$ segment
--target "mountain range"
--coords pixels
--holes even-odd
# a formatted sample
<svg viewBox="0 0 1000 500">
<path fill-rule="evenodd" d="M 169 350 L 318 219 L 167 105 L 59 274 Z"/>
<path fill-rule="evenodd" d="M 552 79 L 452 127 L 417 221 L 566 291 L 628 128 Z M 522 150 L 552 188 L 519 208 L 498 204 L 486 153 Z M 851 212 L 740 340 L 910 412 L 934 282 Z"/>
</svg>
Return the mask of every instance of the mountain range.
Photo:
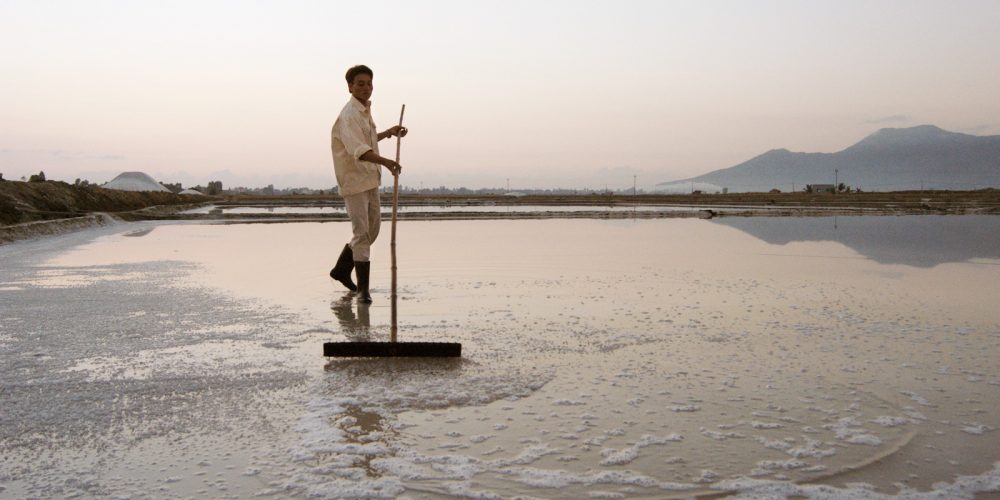
<svg viewBox="0 0 1000 500">
<path fill-rule="evenodd" d="M 907 128 L 883 128 L 844 150 L 833 153 L 803 153 L 780 149 L 772 150 L 740 164 L 692 178 L 658 184 L 657 190 L 684 192 L 697 189 L 709 192 L 720 191 L 724 188 L 731 192 L 754 192 L 778 189 L 782 191 L 803 190 L 807 184 L 832 184 L 836 182 L 865 191 L 885 191 L 927 189 L 951 189 L 960 190 L 1000 187 L 1000 136 L 979 136 L 950 132 L 932 125 L 924 125 Z"/>
</svg>

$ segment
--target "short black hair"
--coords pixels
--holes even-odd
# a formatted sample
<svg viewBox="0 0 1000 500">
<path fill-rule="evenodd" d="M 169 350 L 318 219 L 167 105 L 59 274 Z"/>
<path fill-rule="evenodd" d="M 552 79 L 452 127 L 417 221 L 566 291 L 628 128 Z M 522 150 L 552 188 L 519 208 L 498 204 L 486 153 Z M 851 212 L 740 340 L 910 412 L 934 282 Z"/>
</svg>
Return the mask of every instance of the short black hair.
<svg viewBox="0 0 1000 500">
<path fill-rule="evenodd" d="M 373 74 L 372 70 L 368 67 L 364 65 L 357 65 L 348 69 L 346 76 L 346 80 L 349 85 L 353 84 L 353 81 L 356 76 L 360 74 L 367 74 L 371 78 L 373 78 Z"/>
</svg>

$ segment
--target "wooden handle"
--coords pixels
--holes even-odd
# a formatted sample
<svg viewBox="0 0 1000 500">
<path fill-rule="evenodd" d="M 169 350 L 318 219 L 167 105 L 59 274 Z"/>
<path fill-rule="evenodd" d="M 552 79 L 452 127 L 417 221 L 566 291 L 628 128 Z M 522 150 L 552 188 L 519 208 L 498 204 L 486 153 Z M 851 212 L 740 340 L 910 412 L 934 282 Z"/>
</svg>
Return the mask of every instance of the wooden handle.
<svg viewBox="0 0 1000 500">
<path fill-rule="evenodd" d="M 400 153 L 401 135 L 397 134 L 396 154 L 395 159 L 398 164 L 400 157 Z M 403 104 L 401 110 L 399 121 L 399 127 L 402 127 L 404 112 L 405 114 L 405 104 Z M 393 174 L 397 176 L 399 174 Z"/>
<path fill-rule="evenodd" d="M 399 179 L 399 171 L 393 173 L 394 181 L 392 215 L 391 224 L 391 240 L 390 244 L 391 256 L 391 321 L 390 342 L 397 342 L 397 274 L 396 251 L 396 227 L 398 203 Z M 395 160 L 398 165 L 400 158 L 401 136 L 398 130 L 397 134 L 396 153 Z M 405 104 L 403 104 L 400 115 L 399 126 L 402 127 L 404 112 L 405 114 Z"/>
</svg>

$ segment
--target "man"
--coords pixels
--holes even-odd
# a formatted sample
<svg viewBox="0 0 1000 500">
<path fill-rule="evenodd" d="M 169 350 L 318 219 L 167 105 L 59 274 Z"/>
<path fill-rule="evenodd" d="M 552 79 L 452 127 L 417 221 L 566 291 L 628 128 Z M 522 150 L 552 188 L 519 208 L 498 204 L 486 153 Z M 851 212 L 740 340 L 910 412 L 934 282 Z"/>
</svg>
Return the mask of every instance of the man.
<svg viewBox="0 0 1000 500">
<path fill-rule="evenodd" d="M 397 135 L 401 137 L 406 136 L 407 128 L 394 126 L 382 132 L 376 132 L 376 127 L 371 115 L 371 96 L 373 89 L 373 71 L 365 65 L 358 65 L 349 69 L 346 74 L 350 99 L 341 112 L 332 128 L 331 143 L 335 171 L 340 193 L 345 201 L 345 206 L 351 222 L 353 235 L 351 241 L 344 248 L 335 266 L 330 272 L 330 276 L 351 290 L 359 293 L 359 302 L 368 303 L 373 302 L 369 291 L 370 249 L 378 235 L 380 226 L 380 205 L 378 189 L 381 181 L 381 171 L 379 165 L 386 167 L 393 175 L 398 175 L 402 168 L 396 161 L 379 156 L 378 141 Z M 351 280 L 351 269 L 356 270 L 357 286 Z"/>
</svg>

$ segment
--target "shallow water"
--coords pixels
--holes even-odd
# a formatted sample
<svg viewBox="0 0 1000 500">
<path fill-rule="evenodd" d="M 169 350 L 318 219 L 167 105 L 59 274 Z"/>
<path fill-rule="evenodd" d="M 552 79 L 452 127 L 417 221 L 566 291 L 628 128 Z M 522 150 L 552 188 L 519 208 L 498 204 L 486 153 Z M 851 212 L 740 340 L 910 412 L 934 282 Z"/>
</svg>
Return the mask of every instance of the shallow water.
<svg viewBox="0 0 1000 500">
<path fill-rule="evenodd" d="M 350 232 L 347 223 L 234 224 L 136 223 L 0 247 L 0 369 L 4 404 L 0 412 L 0 496 L 129 495 L 239 497 L 249 496 L 446 496 L 579 498 L 658 497 L 725 491 L 779 495 L 935 494 L 953 498 L 1000 490 L 997 447 L 1000 335 L 1000 250 L 991 244 L 999 219 L 987 217 L 842 217 L 830 218 L 406 221 L 399 225 L 400 339 L 461 341 L 461 360 L 326 360 L 321 355 L 322 341 L 388 338 L 388 223 L 373 255 L 374 306 L 360 307 L 325 275 Z"/>
<path fill-rule="evenodd" d="M 484 212 L 502 214 L 536 212 L 552 213 L 593 212 L 619 213 L 636 212 L 693 212 L 710 208 L 717 212 L 726 212 L 732 210 L 743 210 L 751 208 L 755 210 L 777 210 L 787 208 L 778 206 L 703 206 L 681 205 L 677 206 L 663 205 L 624 204 L 616 205 L 513 205 L 482 204 L 461 205 L 402 205 L 397 208 L 400 213 L 451 213 Z M 241 215 L 264 214 L 347 214 L 343 206 L 218 206 L 210 205 L 187 210 L 181 213 L 190 214 L 224 214 Z M 391 205 L 382 205 L 382 214 L 391 214 Z"/>
</svg>

